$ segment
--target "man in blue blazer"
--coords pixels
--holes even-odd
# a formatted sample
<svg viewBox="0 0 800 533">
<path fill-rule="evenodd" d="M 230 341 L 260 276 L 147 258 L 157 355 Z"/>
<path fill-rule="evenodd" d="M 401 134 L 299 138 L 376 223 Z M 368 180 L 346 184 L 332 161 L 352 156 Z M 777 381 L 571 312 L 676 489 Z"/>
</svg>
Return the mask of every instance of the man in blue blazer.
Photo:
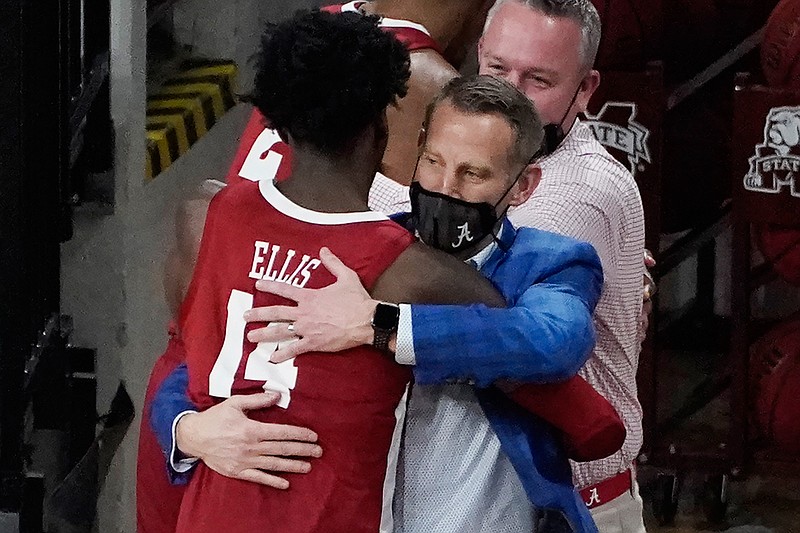
<svg viewBox="0 0 800 533">
<path fill-rule="evenodd" d="M 378 283 L 380 294 L 369 295 L 351 272 L 326 250 L 319 257 L 339 281 L 316 292 L 262 280 L 255 287 L 295 300 L 298 307 L 254 309 L 246 318 L 251 321 L 291 321 L 291 329 L 254 329 L 248 339 L 258 342 L 284 341 L 289 334 L 300 338 L 273 353 L 274 362 L 308 352 L 334 351 L 369 343 L 393 355 L 398 363 L 414 365 L 415 384 L 411 394 L 395 503 L 395 531 L 509 531 L 597 531 L 585 505 L 573 489 L 569 463 L 552 428 L 507 398 L 520 382 L 555 383 L 575 375 L 593 348 L 592 313 L 602 290 L 601 264 L 593 248 L 584 242 L 529 228 L 515 229 L 504 216 L 508 207 L 525 202 L 537 185 L 541 175 L 532 158 L 542 144 L 542 126 L 529 100 L 503 80 L 481 76 L 453 80 L 429 107 L 417 170 L 411 190 L 412 213 L 398 218 L 424 242 L 473 263 L 493 282 L 509 304 L 505 310 L 482 306 L 392 305 L 392 286 Z M 212 410 L 195 414 L 185 395 L 185 370 L 180 370 L 167 380 L 154 401 L 152 421 L 172 465 L 183 471 L 187 466 L 175 464 L 174 428 L 178 428 L 177 449 L 207 461 L 203 443 L 221 438 Z M 425 276 L 410 269 L 406 276 Z"/>
</svg>

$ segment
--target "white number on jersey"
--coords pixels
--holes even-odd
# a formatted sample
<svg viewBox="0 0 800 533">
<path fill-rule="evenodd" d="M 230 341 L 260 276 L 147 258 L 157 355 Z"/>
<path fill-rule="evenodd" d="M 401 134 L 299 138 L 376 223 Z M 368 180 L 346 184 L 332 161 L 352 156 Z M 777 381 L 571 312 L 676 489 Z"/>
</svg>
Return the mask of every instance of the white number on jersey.
<svg viewBox="0 0 800 533">
<path fill-rule="evenodd" d="M 259 135 L 250 150 L 239 172 L 239 176 L 252 181 L 269 180 L 274 180 L 281 164 L 283 156 L 279 153 L 270 150 L 276 143 L 281 142 L 280 137 L 275 130 L 267 128 Z"/>
<path fill-rule="evenodd" d="M 242 359 L 245 355 L 242 349 L 246 323 L 243 317 L 244 313 L 253 307 L 253 295 L 239 290 L 232 290 L 228 302 L 225 338 L 215 363 L 209 376 L 209 395 L 213 397 L 226 398 L 231 396 L 234 377 Z M 278 343 L 260 343 L 247 357 L 244 378 L 249 380 L 264 381 L 263 390 L 278 392 L 281 396 L 277 406 L 287 408 L 291 400 L 291 391 L 296 385 L 298 369 L 294 365 L 294 359 L 278 364 L 270 362 L 269 358 L 274 351 L 296 340 L 292 339 Z M 268 327 L 286 327 L 286 323 L 270 323 Z"/>
</svg>

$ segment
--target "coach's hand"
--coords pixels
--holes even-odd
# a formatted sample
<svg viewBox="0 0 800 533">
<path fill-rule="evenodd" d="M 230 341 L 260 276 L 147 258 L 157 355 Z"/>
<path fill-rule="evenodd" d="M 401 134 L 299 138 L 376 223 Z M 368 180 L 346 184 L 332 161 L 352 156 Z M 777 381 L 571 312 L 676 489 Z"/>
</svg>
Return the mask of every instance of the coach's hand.
<svg viewBox="0 0 800 533">
<path fill-rule="evenodd" d="M 291 324 L 291 333 L 299 339 L 295 342 L 281 345 L 271 356 L 271 361 L 277 363 L 285 361 L 309 351 L 336 352 L 373 342 L 374 332 L 370 324 L 378 301 L 373 300 L 363 286 L 356 272 L 347 267 L 328 248 L 321 248 L 320 261 L 336 278 L 336 282 L 322 289 L 303 289 L 275 281 L 259 280 L 256 284 L 256 289 L 277 295 L 296 302 L 297 306 L 275 306 L 252 309 L 245 313 L 245 320 L 249 322 L 286 322 Z M 247 337 L 250 342 L 272 342 L 279 343 L 286 340 L 287 331 L 285 327 L 265 327 L 250 331 Z"/>
<path fill-rule="evenodd" d="M 644 342 L 649 328 L 650 319 L 653 309 L 653 303 L 652 299 L 656 292 L 656 285 L 650 270 L 655 267 L 656 262 L 652 254 L 649 250 L 645 249 L 644 255 L 643 294 L 643 304 L 639 319 L 638 330 L 638 340 L 640 344 Z"/>
<path fill-rule="evenodd" d="M 312 467 L 309 462 L 297 459 L 297 457 L 320 457 L 323 451 L 316 443 L 317 435 L 309 429 L 293 426 L 258 422 L 247 418 L 246 411 L 274 406 L 280 398 L 278 394 L 268 392 L 261 394 L 234 396 L 204 411 L 183 416 L 176 427 L 176 445 L 183 454 L 201 459 L 208 467 L 224 476 L 253 482 L 280 489 L 288 489 L 289 481 L 268 472 L 308 473 Z"/>
</svg>

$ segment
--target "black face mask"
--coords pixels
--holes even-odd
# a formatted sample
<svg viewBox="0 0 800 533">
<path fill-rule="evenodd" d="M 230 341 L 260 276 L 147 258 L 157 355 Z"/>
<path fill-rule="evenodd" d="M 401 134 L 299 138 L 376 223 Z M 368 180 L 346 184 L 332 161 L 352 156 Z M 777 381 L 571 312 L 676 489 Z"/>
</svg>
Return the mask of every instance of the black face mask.
<svg viewBox="0 0 800 533">
<path fill-rule="evenodd" d="M 426 190 L 415 180 L 410 187 L 411 213 L 411 224 L 420 240 L 426 244 L 447 253 L 454 254 L 476 245 L 488 235 L 492 233 L 499 219 L 494 206 L 485 202 L 475 203 L 465 201 L 442 194 Z"/>
<path fill-rule="evenodd" d="M 527 164 L 515 178 L 495 205 L 484 202 L 469 202 L 443 194 L 425 190 L 416 179 L 410 185 L 411 219 L 412 227 L 421 241 L 434 248 L 453 254 L 466 250 L 478 244 L 489 235 L 496 237 L 494 232 L 499 221 L 504 217 L 508 207 L 498 214 L 497 207 L 515 185 L 527 167 Z M 540 156 L 542 152 L 537 152 L 530 161 L 532 162 Z"/>
<path fill-rule="evenodd" d="M 544 141 L 543 146 L 545 155 L 548 155 L 554 152 L 562 142 L 566 135 L 563 129 L 563 124 L 571 109 L 575 101 L 580 90 L 580 84 L 574 94 L 560 122 L 558 123 L 551 123 L 544 125 Z"/>
</svg>

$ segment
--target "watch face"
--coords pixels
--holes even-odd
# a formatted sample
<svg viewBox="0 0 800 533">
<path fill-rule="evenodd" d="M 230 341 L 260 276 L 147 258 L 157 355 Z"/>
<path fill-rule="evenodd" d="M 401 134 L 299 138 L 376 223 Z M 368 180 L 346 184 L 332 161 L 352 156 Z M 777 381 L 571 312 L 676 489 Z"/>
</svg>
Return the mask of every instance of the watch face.
<svg viewBox="0 0 800 533">
<path fill-rule="evenodd" d="M 372 323 L 374 328 L 385 330 L 393 330 L 397 328 L 399 320 L 399 307 L 392 304 L 378 303 L 374 315 Z"/>
</svg>

